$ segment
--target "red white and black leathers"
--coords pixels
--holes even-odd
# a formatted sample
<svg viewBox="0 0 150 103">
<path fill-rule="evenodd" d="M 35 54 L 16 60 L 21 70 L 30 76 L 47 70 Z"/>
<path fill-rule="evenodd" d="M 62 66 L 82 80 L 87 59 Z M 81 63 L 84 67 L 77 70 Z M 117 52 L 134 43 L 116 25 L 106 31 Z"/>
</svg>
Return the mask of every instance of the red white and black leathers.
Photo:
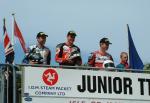
<svg viewBox="0 0 150 103">
<path fill-rule="evenodd" d="M 57 45 L 56 48 L 56 53 L 55 58 L 56 62 L 57 62 L 61 65 L 67 65 L 71 66 L 80 65 L 82 64 L 81 54 L 80 53 L 80 49 L 76 46 L 75 45 L 69 46 L 65 43 L 61 43 Z M 72 62 L 67 62 L 70 61 Z"/>
<path fill-rule="evenodd" d="M 89 57 L 88 61 L 88 65 L 94 67 L 104 68 L 103 65 L 104 61 L 107 60 L 112 60 L 113 62 L 113 60 L 112 56 L 108 53 L 102 54 L 104 53 L 102 53 L 98 50 L 99 51 L 92 52 L 90 56 Z"/>
</svg>

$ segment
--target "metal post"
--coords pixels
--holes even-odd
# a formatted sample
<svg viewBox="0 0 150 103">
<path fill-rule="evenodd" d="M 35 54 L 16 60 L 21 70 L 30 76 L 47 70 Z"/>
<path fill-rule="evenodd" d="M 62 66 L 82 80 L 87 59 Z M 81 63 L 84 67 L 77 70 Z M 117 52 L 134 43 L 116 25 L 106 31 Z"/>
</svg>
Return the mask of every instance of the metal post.
<svg viewBox="0 0 150 103">
<path fill-rule="evenodd" d="M 4 74 L 2 70 L 2 67 L 1 69 L 2 81 L 2 103 L 4 103 L 4 87 L 5 89 L 4 82 Z"/>
<path fill-rule="evenodd" d="M 14 19 L 15 13 L 12 13 L 12 46 L 14 47 L 15 40 L 14 37 Z"/>
<path fill-rule="evenodd" d="M 7 103 L 9 103 L 9 69 L 7 65 L 7 72 L 6 70 L 7 74 Z"/>
<path fill-rule="evenodd" d="M 12 66 L 13 72 L 13 103 L 16 103 L 16 71 L 14 66 Z"/>
<path fill-rule="evenodd" d="M 3 83 L 2 85 L 2 79 L 3 81 L 2 76 L 2 69 L 0 67 L 0 103 L 3 103 L 3 94 L 2 89 L 3 91 L 2 87 Z"/>
<path fill-rule="evenodd" d="M 0 77 L 2 81 L 1 85 L 3 86 L 1 87 L 2 89 L 1 88 L 2 92 L 1 91 L 2 95 L 2 100 L 0 100 L 0 103 L 12 103 L 12 101 L 9 100 L 9 92 L 10 94 L 9 88 L 10 88 L 9 84 L 10 80 L 9 82 L 9 77 L 7 77 L 7 84 L 6 82 L 7 86 L 7 90 L 6 88 L 7 96 L 7 98 L 4 94 L 5 92 L 5 88 L 4 90 L 5 86 L 5 74 L 3 72 L 6 70 L 2 71 L 3 66 L 5 70 L 6 68 L 7 76 L 9 74 L 9 70 L 13 71 L 12 72 L 13 82 L 12 86 L 13 84 L 12 91 L 13 89 L 13 103 L 16 103 L 16 71 L 15 66 L 14 66 L 10 64 L 0 64 Z M 7 101 L 7 102 L 3 99 L 6 97 Z M 1 93 L 0 95 L 1 96 Z"/>
</svg>

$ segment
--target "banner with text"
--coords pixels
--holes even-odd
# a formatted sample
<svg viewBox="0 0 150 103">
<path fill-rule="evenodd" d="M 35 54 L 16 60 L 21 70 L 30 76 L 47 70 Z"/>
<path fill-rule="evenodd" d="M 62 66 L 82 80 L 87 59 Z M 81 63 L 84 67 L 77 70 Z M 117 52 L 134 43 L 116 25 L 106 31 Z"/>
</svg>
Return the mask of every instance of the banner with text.
<svg viewBox="0 0 150 103">
<path fill-rule="evenodd" d="M 57 68 L 52 68 L 32 67 L 25 67 L 24 70 L 24 79 L 23 77 L 24 82 L 23 83 L 24 89 L 23 93 L 24 97 L 28 96 L 32 97 L 44 97 L 67 98 L 65 97 L 72 98 L 85 98 L 106 99 L 127 100 L 145 100 L 150 101 L 150 75 L 148 74 L 136 73 L 132 73 L 105 71 L 84 70 L 65 69 Z"/>
</svg>

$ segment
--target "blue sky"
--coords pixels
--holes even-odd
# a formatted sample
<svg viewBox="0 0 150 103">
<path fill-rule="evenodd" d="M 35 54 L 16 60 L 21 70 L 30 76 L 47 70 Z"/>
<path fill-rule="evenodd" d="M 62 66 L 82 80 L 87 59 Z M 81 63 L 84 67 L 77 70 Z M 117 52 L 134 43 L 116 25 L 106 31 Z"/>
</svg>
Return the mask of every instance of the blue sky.
<svg viewBox="0 0 150 103">
<path fill-rule="evenodd" d="M 13 12 L 16 13 L 16 20 L 21 30 L 27 45 L 28 46 L 36 43 L 36 34 L 41 31 L 42 31 L 49 35 L 46 45 L 51 49 L 52 53 L 52 65 L 56 65 L 54 60 L 55 50 L 55 46 L 59 43 L 66 41 L 66 34 L 69 30 L 73 30 L 78 34 L 75 44 L 79 46 L 81 50 L 84 64 L 86 62 L 90 52 L 100 49 L 98 44 L 100 39 L 104 37 L 108 37 L 113 44 L 110 47 L 108 52 L 112 55 L 115 61 L 115 65 L 119 63 L 119 58 L 120 52 L 124 51 L 128 51 L 128 44 L 126 24 L 129 24 L 131 32 L 135 45 L 140 56 L 144 63 L 150 63 L 150 50 L 148 46 L 149 42 L 150 35 L 150 20 L 149 22 L 150 14 L 149 12 L 150 8 L 150 0 L 0 0 L 0 33 L 0 44 L 1 42 L 0 49 L 0 62 L 4 63 L 4 51 L 2 37 L 3 33 L 2 29 L 3 23 L 3 19 L 5 16 L 7 25 L 8 33 L 11 38 L 12 24 L 12 17 L 11 15 Z M 15 62 L 20 64 L 24 55 L 19 43 L 16 38 L 15 49 L 16 55 Z"/>
</svg>

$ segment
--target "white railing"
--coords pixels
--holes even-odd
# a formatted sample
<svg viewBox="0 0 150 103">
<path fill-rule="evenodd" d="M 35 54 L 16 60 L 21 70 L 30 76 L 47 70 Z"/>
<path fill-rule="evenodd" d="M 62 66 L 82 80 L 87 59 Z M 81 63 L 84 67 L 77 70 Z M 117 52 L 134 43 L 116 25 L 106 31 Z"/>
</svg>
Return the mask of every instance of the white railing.
<svg viewBox="0 0 150 103">
<path fill-rule="evenodd" d="M 59 68 L 72 69 L 87 70 L 97 70 L 108 71 L 112 71 L 121 72 L 119 71 L 124 72 L 135 72 L 144 73 L 148 73 L 146 72 L 150 73 L 150 70 L 138 69 L 126 69 L 112 68 L 100 68 L 96 67 L 84 66 L 63 66 L 65 65 L 57 66 L 44 65 L 36 64 L 32 65 L 30 64 L 16 64 L 16 66 L 29 66 L 33 67 L 31 66 L 36 67 L 48 67 Z"/>
</svg>

